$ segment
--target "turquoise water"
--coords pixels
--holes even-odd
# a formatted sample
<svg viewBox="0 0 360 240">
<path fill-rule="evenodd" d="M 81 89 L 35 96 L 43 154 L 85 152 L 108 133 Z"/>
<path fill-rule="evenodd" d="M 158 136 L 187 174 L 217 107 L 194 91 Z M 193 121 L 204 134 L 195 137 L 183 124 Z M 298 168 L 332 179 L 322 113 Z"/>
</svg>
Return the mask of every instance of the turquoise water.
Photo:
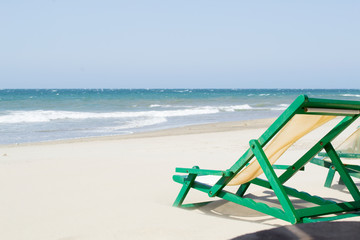
<svg viewBox="0 0 360 240">
<path fill-rule="evenodd" d="M 155 130 L 195 124 L 277 117 L 299 94 L 306 94 L 311 97 L 354 100 L 360 100 L 360 90 L 348 89 L 323 90 L 297 89 L 292 90 L 286 89 L 48 89 L 44 90 L 29 89 L 9 90 L 0 90 L 0 144 L 6 144 L 43 141 L 84 137 L 129 134 L 136 132 Z"/>
</svg>

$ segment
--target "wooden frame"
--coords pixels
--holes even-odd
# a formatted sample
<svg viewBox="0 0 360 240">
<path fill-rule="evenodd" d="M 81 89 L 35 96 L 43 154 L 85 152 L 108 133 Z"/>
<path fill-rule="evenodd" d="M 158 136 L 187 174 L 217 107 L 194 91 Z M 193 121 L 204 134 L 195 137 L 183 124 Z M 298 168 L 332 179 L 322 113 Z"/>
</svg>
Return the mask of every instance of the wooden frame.
<svg viewBox="0 0 360 240">
<path fill-rule="evenodd" d="M 173 180 L 183 185 L 173 205 L 177 207 L 195 207 L 209 203 L 183 204 L 183 202 L 190 189 L 195 189 L 205 193 L 210 197 L 218 197 L 250 208 L 294 224 L 299 223 L 333 220 L 348 217 L 360 215 L 360 193 L 330 142 L 359 117 L 360 113 L 360 102 L 356 101 L 335 100 L 323 99 L 309 98 L 305 95 L 300 95 L 258 139 L 251 140 L 249 149 L 228 169 L 223 171 L 219 170 L 205 170 L 198 167 L 188 168 L 177 168 L 175 172 L 184 173 L 188 175 L 174 175 Z M 275 167 L 270 164 L 263 148 L 285 125 L 295 114 L 300 114 L 344 116 L 343 120 L 327 133 L 322 139 L 317 142 L 301 157 L 293 164 L 289 167 L 279 167 L 286 170 L 278 177 L 274 171 Z M 340 175 L 354 200 L 350 202 L 336 203 L 332 201 L 323 199 L 317 196 L 312 196 L 307 193 L 300 192 L 295 189 L 284 186 L 284 183 L 300 170 L 312 159 L 319 153 L 324 148 Z M 258 178 L 256 178 L 240 186 L 236 193 L 229 192 L 223 189 L 255 156 L 257 159 L 268 181 Z M 266 188 L 273 190 L 283 209 L 271 207 L 263 203 L 256 202 L 249 198 L 243 197 L 250 184 L 254 184 Z M 300 209 L 295 209 L 288 196 L 292 196 L 317 205 L 319 206 Z M 196 181 L 196 177 L 201 175 L 217 175 L 221 178 L 212 186 Z M 324 215 L 341 213 L 341 215 L 330 216 L 324 217 Z"/>
</svg>

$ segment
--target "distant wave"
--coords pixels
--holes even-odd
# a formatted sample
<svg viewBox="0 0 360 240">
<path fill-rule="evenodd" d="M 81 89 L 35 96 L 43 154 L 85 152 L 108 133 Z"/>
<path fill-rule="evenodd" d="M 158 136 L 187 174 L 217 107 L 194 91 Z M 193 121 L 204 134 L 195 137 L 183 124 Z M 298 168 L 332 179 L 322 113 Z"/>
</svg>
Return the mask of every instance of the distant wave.
<svg viewBox="0 0 360 240">
<path fill-rule="evenodd" d="M 249 97 L 257 95 L 262 97 L 266 96 L 270 96 L 272 94 L 264 93 L 257 94 L 253 93 L 250 93 L 252 94 L 247 94 L 248 97 L 249 95 Z M 276 95 L 275 93 L 274 95 Z"/>
<path fill-rule="evenodd" d="M 156 104 L 152 104 L 148 107 L 153 108 L 170 108 L 174 106 L 171 105 L 166 105 Z"/>
<path fill-rule="evenodd" d="M 349 97 L 360 97 L 360 94 L 342 94 L 342 96 Z"/>
<path fill-rule="evenodd" d="M 287 109 L 290 105 L 291 104 L 280 104 L 278 105 L 276 106 L 278 107 L 274 107 L 270 108 L 271 110 L 278 111 L 283 111 Z"/>
<path fill-rule="evenodd" d="M 178 108 L 197 109 L 215 109 L 221 111 L 227 111 L 232 112 L 238 110 L 249 110 L 254 109 L 254 108 L 247 104 L 240 105 L 224 106 L 205 106 L 201 107 L 195 106 L 177 105 L 168 105 L 156 104 L 152 104 L 148 107 L 153 108 Z"/>
<path fill-rule="evenodd" d="M 184 89 L 186 90 L 173 90 L 174 92 L 181 93 L 187 92 L 192 93 L 192 90 L 188 89 Z"/>
<path fill-rule="evenodd" d="M 232 112 L 240 110 L 249 110 L 254 109 L 254 108 L 247 104 L 245 104 L 243 105 L 226 106 L 220 106 L 215 108 L 217 108 L 221 111 L 230 112 Z"/>
<path fill-rule="evenodd" d="M 167 122 L 167 119 L 164 117 L 154 117 L 156 118 L 140 119 L 142 120 L 137 119 L 128 121 L 126 123 L 119 126 L 109 127 L 101 128 L 102 131 L 107 131 L 109 132 L 121 130 L 138 128 L 155 125 L 158 124 L 162 123 Z"/>
</svg>

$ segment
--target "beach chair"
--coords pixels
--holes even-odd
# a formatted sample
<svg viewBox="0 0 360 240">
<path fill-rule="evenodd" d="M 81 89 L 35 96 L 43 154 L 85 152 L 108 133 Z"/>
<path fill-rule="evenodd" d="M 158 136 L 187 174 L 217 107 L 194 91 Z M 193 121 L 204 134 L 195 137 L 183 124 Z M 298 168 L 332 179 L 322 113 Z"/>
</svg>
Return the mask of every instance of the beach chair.
<svg viewBox="0 0 360 240">
<path fill-rule="evenodd" d="M 351 134 L 348 138 L 335 149 L 338 155 L 343 163 L 345 168 L 352 177 L 360 178 L 360 161 L 359 163 L 360 157 L 360 126 L 355 132 Z M 336 167 L 331 161 L 327 153 L 325 152 L 320 152 L 315 158 L 311 159 L 311 163 L 328 168 L 328 173 L 325 182 L 324 186 L 330 188 L 336 171 Z M 343 184 L 341 177 L 338 183 Z"/>
<path fill-rule="evenodd" d="M 174 175 L 172 180 L 183 185 L 173 205 L 177 207 L 196 207 L 204 205 L 210 202 L 187 204 L 182 203 L 191 188 L 205 193 L 210 197 L 218 197 L 236 203 L 294 224 L 300 223 L 335 220 L 360 215 L 360 193 L 330 142 L 359 117 L 360 113 L 360 101 L 333 100 L 310 98 L 301 94 L 258 139 L 251 140 L 249 149 L 227 170 L 211 170 L 201 169 L 196 166 L 192 168 L 176 168 L 176 173 L 182 173 L 186 175 Z M 283 185 L 292 177 L 324 148 L 332 163 L 336 168 L 354 201 L 339 203 L 308 194 Z M 331 120 L 339 121 L 336 125 L 311 147 L 279 176 L 275 173 L 273 165 L 278 158 L 291 146 L 298 140 L 313 130 Z M 272 190 L 277 198 L 281 208 L 272 207 L 244 196 L 251 184 L 260 186 Z M 291 196 L 316 205 L 311 207 L 296 209 L 291 201 Z M 204 183 L 198 180 L 202 176 L 210 175 L 218 176 L 218 180 L 214 184 Z M 230 191 L 224 188 L 231 185 L 238 186 L 235 191 Z M 267 180 L 258 178 L 263 172 Z"/>
</svg>

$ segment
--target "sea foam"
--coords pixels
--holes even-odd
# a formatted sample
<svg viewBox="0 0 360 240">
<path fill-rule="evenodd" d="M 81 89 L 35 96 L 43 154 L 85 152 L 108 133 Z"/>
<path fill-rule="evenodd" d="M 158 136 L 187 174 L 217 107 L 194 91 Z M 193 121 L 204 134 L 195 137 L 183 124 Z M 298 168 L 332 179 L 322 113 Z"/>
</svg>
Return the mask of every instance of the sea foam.
<svg viewBox="0 0 360 240">
<path fill-rule="evenodd" d="M 4 111 L 0 117 L 0 123 L 5 123 L 9 124 L 14 123 L 24 123 L 47 122 L 59 120 L 75 120 L 98 119 L 122 119 L 131 118 L 152 117 L 161 118 L 176 117 L 198 115 L 215 114 L 221 112 L 229 112 L 266 109 L 268 108 L 254 108 L 247 104 L 241 105 L 219 106 L 210 106 L 194 107 L 182 109 L 160 111 L 162 110 L 136 111 L 104 112 L 87 112 L 65 111 L 43 110 L 19 111 Z M 278 107 L 268 109 L 270 110 L 283 110 L 288 106 L 284 104 Z M 149 108 L 169 108 L 172 106 L 157 105 L 153 105 Z"/>
</svg>

